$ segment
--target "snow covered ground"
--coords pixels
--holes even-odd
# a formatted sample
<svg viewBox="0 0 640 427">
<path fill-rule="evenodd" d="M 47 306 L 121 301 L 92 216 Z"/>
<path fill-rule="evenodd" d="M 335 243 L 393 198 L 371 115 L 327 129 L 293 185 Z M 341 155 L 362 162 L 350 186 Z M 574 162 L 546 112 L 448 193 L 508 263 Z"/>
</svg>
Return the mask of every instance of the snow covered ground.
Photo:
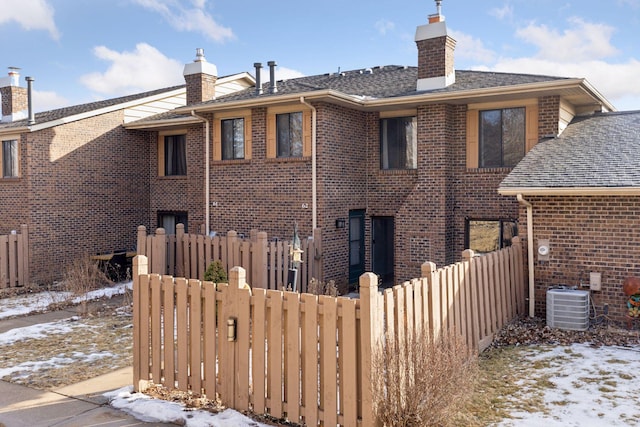
<svg viewBox="0 0 640 427">
<path fill-rule="evenodd" d="M 550 346 L 522 347 L 521 365 L 534 368 L 522 370 L 523 376 L 520 381 L 520 392 L 508 398 L 514 402 L 531 399 L 538 393 L 543 393 L 544 413 L 524 413 L 513 410 L 511 419 L 504 420 L 499 426 L 537 427 L 574 426 L 631 426 L 640 425 L 640 384 L 637 379 L 640 371 L 640 348 L 604 347 L 596 348 L 583 344 L 576 344 L 569 346 Z M 229 409 L 215 415 L 205 411 L 187 410 L 180 404 L 152 398 L 146 395 L 132 392 L 132 386 L 106 393 L 112 406 L 127 412 L 142 421 L 151 422 L 172 422 L 189 427 L 220 426 L 265 426 L 237 412 Z M 0 305 L 0 319 L 45 310 L 48 305 L 63 300 L 69 296 L 62 293 L 49 292 L 3 299 Z M 0 346 L 10 346 L 13 342 L 46 334 L 68 333 L 73 324 L 68 322 L 54 322 L 14 329 L 0 335 Z M 90 293 L 87 298 L 92 299 L 119 294 L 132 287 L 130 282 Z M 542 390 L 534 384 L 543 377 L 548 383 Z M 32 368 L 36 372 L 40 366 L 35 363 Z M 0 372 L 0 377 L 7 373 Z"/>
</svg>

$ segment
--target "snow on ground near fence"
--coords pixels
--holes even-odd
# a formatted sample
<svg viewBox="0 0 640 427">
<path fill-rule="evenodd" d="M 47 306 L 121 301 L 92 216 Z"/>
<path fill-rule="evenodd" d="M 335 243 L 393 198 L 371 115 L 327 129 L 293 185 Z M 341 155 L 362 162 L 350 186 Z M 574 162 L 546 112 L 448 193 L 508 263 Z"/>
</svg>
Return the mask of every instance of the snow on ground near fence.
<svg viewBox="0 0 640 427">
<path fill-rule="evenodd" d="M 547 413 L 526 413 L 512 412 L 513 419 L 505 420 L 498 426 L 533 427 L 542 425 L 546 427 L 637 426 L 640 419 L 640 388 L 637 380 L 640 369 L 640 347 L 592 347 L 586 344 L 575 344 L 570 346 L 548 346 L 522 347 L 520 392 L 510 397 L 513 401 L 528 399 L 536 392 L 532 382 L 536 379 L 545 378 L 552 384 L 543 391 Z M 106 394 L 113 407 L 120 409 L 143 421 L 156 422 L 178 422 L 188 427 L 215 426 L 264 426 L 233 410 L 227 410 L 215 415 L 205 411 L 187 410 L 180 404 L 152 398 L 143 394 L 131 392 L 132 387 L 126 387 Z M 46 293 L 0 299 L 0 319 L 46 310 L 48 305 L 65 300 L 63 293 L 44 292 Z M 69 333 L 74 326 L 73 322 L 57 321 L 10 330 L 0 335 L 0 346 L 8 346 L 15 341 L 44 335 Z M 133 285 L 129 282 L 112 287 L 91 292 L 85 296 L 76 298 L 77 302 L 87 299 L 95 299 L 122 294 Z M 87 354 L 83 357 L 100 357 L 104 354 Z M 30 369 L 37 371 L 39 366 L 35 363 Z M 51 360 L 47 363 L 64 363 L 64 361 Z"/>
</svg>

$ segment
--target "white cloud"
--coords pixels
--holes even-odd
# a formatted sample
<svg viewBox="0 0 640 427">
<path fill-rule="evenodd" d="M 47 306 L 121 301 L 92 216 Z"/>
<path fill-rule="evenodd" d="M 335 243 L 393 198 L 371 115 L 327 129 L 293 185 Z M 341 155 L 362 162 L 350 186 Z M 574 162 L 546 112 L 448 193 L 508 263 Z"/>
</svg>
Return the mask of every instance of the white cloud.
<svg viewBox="0 0 640 427">
<path fill-rule="evenodd" d="M 500 8 L 494 8 L 489 11 L 490 15 L 495 17 L 500 20 L 502 20 L 506 18 L 511 18 L 513 15 L 513 9 L 511 5 L 507 4 Z"/>
<path fill-rule="evenodd" d="M 617 49 L 611 45 L 610 40 L 615 30 L 613 27 L 603 24 L 586 22 L 580 18 L 570 18 L 568 22 L 571 28 L 566 29 L 561 33 L 555 29 L 551 29 L 544 25 L 531 24 L 516 31 L 516 36 L 525 41 L 534 45 L 539 49 L 536 56 L 543 59 L 561 62 L 573 62 L 604 58 L 612 56 L 618 53 Z"/>
<path fill-rule="evenodd" d="M 276 66 L 275 75 L 276 81 L 292 79 L 306 76 L 304 74 L 296 70 L 290 68 L 284 67 Z M 266 83 L 270 82 L 270 72 L 269 67 L 264 67 L 261 71 L 261 83 Z"/>
<path fill-rule="evenodd" d="M 40 91 L 33 89 L 33 107 L 35 112 L 48 111 L 70 105 L 70 101 L 66 98 L 52 91 Z"/>
<path fill-rule="evenodd" d="M 452 30 L 451 35 L 456 41 L 455 55 L 457 59 L 459 59 L 465 62 L 473 61 L 479 63 L 488 63 L 493 62 L 496 58 L 496 53 L 484 46 L 482 40 L 472 37 L 472 36 L 459 31 Z"/>
<path fill-rule="evenodd" d="M 180 0 L 134 0 L 134 2 L 148 9 L 161 14 L 168 23 L 178 31 L 190 31 L 199 32 L 214 41 L 219 42 L 235 38 L 232 30 L 217 23 L 213 18 L 206 10 L 206 0 L 192 0 L 191 7 L 186 6 Z"/>
<path fill-rule="evenodd" d="M 374 25 L 374 26 L 379 33 L 384 36 L 388 33 L 386 32 L 393 30 L 395 27 L 395 23 L 384 19 L 382 19 L 377 21 Z"/>
<path fill-rule="evenodd" d="M 156 89 L 184 83 L 182 76 L 183 64 L 167 57 L 155 48 L 145 43 L 138 43 L 133 51 L 118 52 L 103 46 L 94 47 L 94 56 L 111 63 L 105 72 L 96 72 L 84 75 L 80 79 L 81 83 L 93 91 L 105 95 L 114 96 Z"/>
<path fill-rule="evenodd" d="M 11 22 L 17 23 L 26 30 L 43 30 L 48 31 L 52 39 L 59 40 L 60 34 L 54 22 L 54 8 L 45 0 L 0 0 L 0 25 Z"/>
</svg>

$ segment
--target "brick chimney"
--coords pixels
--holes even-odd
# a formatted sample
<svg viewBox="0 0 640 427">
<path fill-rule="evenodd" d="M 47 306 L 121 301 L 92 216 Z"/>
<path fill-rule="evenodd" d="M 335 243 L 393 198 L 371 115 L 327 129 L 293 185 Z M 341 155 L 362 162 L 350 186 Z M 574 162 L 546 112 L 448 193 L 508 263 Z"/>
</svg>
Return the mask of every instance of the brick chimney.
<svg viewBox="0 0 640 427">
<path fill-rule="evenodd" d="M 10 66 L 8 76 L 0 79 L 0 95 L 2 103 L 2 122 L 11 122 L 17 120 L 23 119 L 27 117 L 28 103 L 28 96 L 27 89 L 19 86 L 19 69 Z"/>
<path fill-rule="evenodd" d="M 417 27 L 415 39 L 418 50 L 418 72 L 417 91 L 440 89 L 455 83 L 454 56 L 455 40 L 449 36 L 446 26 L 444 17 L 441 13 L 441 0 L 436 0 L 437 9 L 437 13 L 429 16 L 429 20 L 428 24 Z"/>
<path fill-rule="evenodd" d="M 215 95 L 215 85 L 217 78 L 217 67 L 213 64 L 207 62 L 204 55 L 204 51 L 201 47 L 196 50 L 196 57 L 194 62 L 185 65 L 183 74 L 186 84 L 186 89 L 187 105 L 195 104 L 214 99 Z"/>
</svg>

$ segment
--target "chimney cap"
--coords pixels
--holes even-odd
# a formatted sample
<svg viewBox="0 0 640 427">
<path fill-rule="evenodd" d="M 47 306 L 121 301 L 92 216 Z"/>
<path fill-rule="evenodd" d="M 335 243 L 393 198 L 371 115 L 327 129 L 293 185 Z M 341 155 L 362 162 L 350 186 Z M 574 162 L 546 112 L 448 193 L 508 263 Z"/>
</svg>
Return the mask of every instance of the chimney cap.
<svg viewBox="0 0 640 427">
<path fill-rule="evenodd" d="M 203 48 L 196 48 L 196 56 L 195 60 L 191 63 L 185 64 L 183 72 L 183 76 L 198 74 L 204 74 L 213 76 L 217 77 L 218 75 L 217 69 L 216 65 L 211 63 L 207 62 L 205 57 Z"/>
</svg>

